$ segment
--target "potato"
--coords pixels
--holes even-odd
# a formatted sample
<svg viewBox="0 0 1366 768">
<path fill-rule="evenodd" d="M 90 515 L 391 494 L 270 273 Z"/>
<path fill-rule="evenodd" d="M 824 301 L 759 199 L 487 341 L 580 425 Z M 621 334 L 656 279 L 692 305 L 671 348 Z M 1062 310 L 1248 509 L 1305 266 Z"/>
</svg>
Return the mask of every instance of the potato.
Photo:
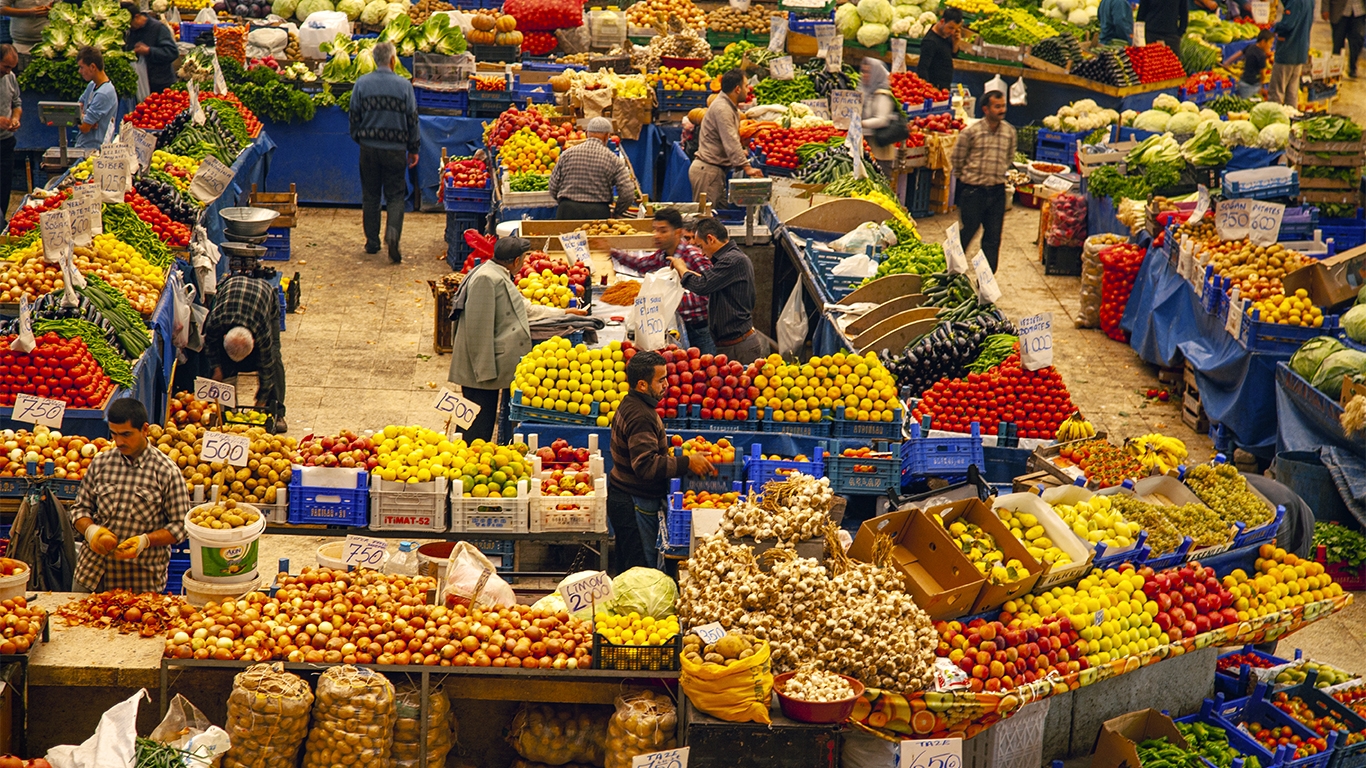
<svg viewBox="0 0 1366 768">
<path fill-rule="evenodd" d="M 229 699 L 226 729 L 231 739 L 232 749 L 223 757 L 222 768 L 293 768 L 299 748 L 306 734 L 310 709 L 314 699 L 307 682 L 292 673 L 272 669 L 270 665 L 257 664 L 237 675 Z"/>
</svg>

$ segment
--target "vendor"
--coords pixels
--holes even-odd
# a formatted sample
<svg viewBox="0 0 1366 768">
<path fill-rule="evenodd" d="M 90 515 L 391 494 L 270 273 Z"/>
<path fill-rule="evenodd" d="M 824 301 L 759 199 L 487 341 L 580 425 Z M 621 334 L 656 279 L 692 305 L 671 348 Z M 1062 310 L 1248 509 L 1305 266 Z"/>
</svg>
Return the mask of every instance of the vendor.
<svg viewBox="0 0 1366 768">
<path fill-rule="evenodd" d="M 1100 27 L 1100 40 L 1103 45 L 1120 44 L 1127 46 L 1132 45 L 1133 31 L 1133 9 L 1128 0 L 1101 0 L 1098 10 L 1098 16 Z"/>
<path fill-rule="evenodd" d="M 1243 71 L 1236 85 L 1238 95 L 1242 98 L 1251 99 L 1260 96 L 1264 82 L 1266 65 L 1271 53 L 1274 33 L 1271 29 L 1261 29 L 1254 43 L 1239 50 L 1223 62 L 1226 67 L 1231 65 L 1240 59 L 1243 61 Z"/>
<path fill-rule="evenodd" d="M 1292 107 L 1297 107 L 1302 71 L 1308 61 L 1311 29 L 1313 24 L 1313 14 L 1314 0 L 1284 0 L 1285 17 L 1273 27 L 1276 38 L 1275 58 L 1268 87 L 1268 100 Z"/>
<path fill-rule="evenodd" d="M 1363 39 L 1366 35 L 1366 5 L 1360 0 L 1330 0 L 1322 5 L 1322 17 L 1331 23 L 1332 31 L 1333 54 L 1340 56 L 1345 42 L 1348 52 L 1346 73 L 1349 78 L 1357 77 L 1357 66 L 1363 46 Z"/>
<path fill-rule="evenodd" d="M 495 243 L 492 259 L 482 263 L 468 274 L 451 298 L 452 354 L 448 379 L 461 387 L 462 396 L 481 407 L 474 420 L 463 433 L 467 441 L 493 440 L 496 426 L 499 438 L 507 441 L 507 426 L 500 417 L 511 395 L 509 390 L 519 362 L 532 348 L 527 301 L 517 288 L 514 279 L 532 248 L 530 241 L 520 237 L 505 237 Z"/>
<path fill-rule="evenodd" d="M 1188 0 L 1139 0 L 1136 18 L 1145 24 L 1145 42 L 1149 44 L 1157 42 L 1161 42 L 1174 52 L 1179 53 L 1181 38 L 1187 29 L 1189 14 Z"/>
<path fill-rule="evenodd" d="M 704 274 L 711 269 L 711 262 L 701 249 L 682 240 L 684 225 L 682 215 L 674 207 L 656 210 L 652 220 L 653 243 L 659 250 L 644 256 L 637 256 L 615 249 L 611 253 L 612 259 L 637 272 L 646 273 L 670 266 L 670 259 L 677 257 L 682 259 L 691 271 Z M 683 319 L 690 346 L 698 348 L 703 354 L 714 354 L 716 349 L 708 327 L 707 298 L 686 290 L 677 309 Z"/>
<path fill-rule="evenodd" d="M 755 302 L 755 281 L 753 265 L 748 255 L 730 238 L 725 226 L 717 219 L 709 217 L 698 220 L 695 226 L 697 245 L 710 260 L 713 268 L 704 274 L 692 271 L 683 259 L 676 256 L 669 260 L 680 276 L 685 289 L 708 298 L 708 324 L 717 352 L 726 354 L 728 358 L 746 364 L 767 356 L 766 340 L 756 332 L 751 321 Z"/>
<path fill-rule="evenodd" d="M 890 89 L 889 75 L 885 64 L 877 59 L 866 57 L 862 60 L 861 69 L 860 88 L 862 95 L 861 123 L 865 136 L 883 175 L 888 179 L 892 179 L 897 142 L 904 141 L 908 136 L 906 115 Z"/>
<path fill-rule="evenodd" d="M 142 403 L 132 397 L 116 399 L 110 407 L 106 419 L 116 450 L 98 453 L 91 461 L 70 513 L 75 531 L 84 537 L 85 544 L 79 548 L 72 590 L 86 593 L 116 589 L 160 593 L 166 589 L 170 547 L 185 539 L 185 518 L 191 507 L 186 484 L 176 463 L 148 443 L 148 414 Z"/>
<path fill-rule="evenodd" d="M 13 165 L 17 140 L 16 134 L 20 127 L 23 109 L 20 91 L 14 71 L 18 65 L 19 57 L 13 45 L 0 42 L 0 205 L 0 215 L 7 219 L 13 183 Z"/>
<path fill-rule="evenodd" d="M 941 17 L 930 29 L 922 40 L 919 60 L 916 71 L 918 76 L 936 88 L 947 89 L 951 86 L 954 73 L 953 61 L 960 44 L 959 36 L 962 25 L 963 14 L 959 8 L 945 7 Z"/>
<path fill-rule="evenodd" d="M 548 192 L 558 202 L 556 218 L 560 220 L 598 220 L 621 217 L 640 197 L 637 183 L 625 161 L 607 146 L 612 129 L 611 120 L 597 116 L 587 122 L 587 138 L 579 144 L 564 150 L 556 162 L 548 183 Z M 613 205 L 614 188 L 616 197 Z"/>
<path fill-rule="evenodd" d="M 742 116 L 738 105 L 746 101 L 747 87 L 742 70 L 734 69 L 722 74 L 719 95 L 714 94 L 701 123 L 698 150 L 689 170 L 689 177 L 695 202 L 703 198 L 713 207 L 724 204 L 727 199 L 727 179 L 732 171 L 738 170 L 753 178 L 762 177 L 762 172 L 750 166 L 748 155 L 738 133 Z"/>
<path fill-rule="evenodd" d="M 280 312 L 277 288 L 265 280 L 235 274 L 219 284 L 214 303 L 204 323 L 204 351 L 213 379 L 220 380 L 245 372 L 256 371 L 259 376 L 255 404 L 275 414 L 275 433 L 287 432 L 285 417 L 285 373 L 280 350 Z"/>
<path fill-rule="evenodd" d="M 615 538 L 614 572 L 619 573 L 636 566 L 659 567 L 657 544 L 660 513 L 669 490 L 669 481 L 690 472 L 702 476 L 710 475 L 713 470 L 709 461 L 698 452 L 684 457 L 673 454 L 656 406 L 668 388 L 666 361 L 657 351 L 640 351 L 628 360 L 625 370 L 628 394 L 621 402 L 611 425 L 610 448 L 613 466 L 609 475 L 607 511 Z"/>
<path fill-rule="evenodd" d="M 963 251 L 969 254 L 968 247 L 980 226 L 982 232 L 980 246 L 993 273 L 997 271 L 1005 208 L 1005 184 L 1007 171 L 1011 170 L 1016 146 L 1016 129 L 1003 119 L 1006 112 L 1006 94 L 998 89 L 984 92 L 980 100 L 983 118 L 962 131 L 952 151 L 951 163 L 958 180 L 957 202 L 961 225 L 960 237 Z"/>
<path fill-rule="evenodd" d="M 121 7 L 131 15 L 130 26 L 125 35 L 125 49 L 132 52 L 142 60 L 146 68 L 150 92 L 155 93 L 171 87 L 177 80 L 173 65 L 179 55 L 176 41 L 168 26 L 152 17 L 135 3 L 124 2 Z"/>
<path fill-rule="evenodd" d="M 82 120 L 78 126 L 80 135 L 76 138 L 75 148 L 98 149 L 111 135 L 111 125 L 118 107 L 118 97 L 114 86 L 105 72 L 103 54 L 94 47 L 86 46 L 79 50 L 76 57 L 79 75 L 89 83 L 79 99 Z"/>
</svg>

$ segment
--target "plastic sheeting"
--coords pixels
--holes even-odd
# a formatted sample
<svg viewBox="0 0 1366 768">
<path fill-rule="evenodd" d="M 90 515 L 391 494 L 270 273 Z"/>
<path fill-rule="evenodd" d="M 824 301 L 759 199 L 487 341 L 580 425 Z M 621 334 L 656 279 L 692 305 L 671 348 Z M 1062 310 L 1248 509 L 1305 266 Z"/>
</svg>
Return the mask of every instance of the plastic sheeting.
<svg viewBox="0 0 1366 768">
<path fill-rule="evenodd" d="M 415 170 L 417 176 L 418 206 L 423 211 L 443 211 L 445 206 L 437 199 L 441 181 L 440 149 L 445 148 L 449 156 L 468 156 L 483 147 L 483 121 L 479 119 L 443 116 L 419 115 L 419 128 L 421 135 L 421 145 L 418 164 Z"/>
<path fill-rule="evenodd" d="M 663 175 L 661 181 L 660 200 L 668 202 L 692 202 L 693 198 L 691 186 L 688 173 L 691 162 L 687 157 L 679 142 L 675 141 L 670 144 L 665 155 Z"/>
<path fill-rule="evenodd" d="M 349 131 L 349 115 L 336 107 L 321 107 L 316 110 L 314 119 L 305 123 L 267 123 L 268 129 L 280 150 L 273 159 L 270 169 L 278 187 L 287 189 L 290 182 L 296 183 L 299 204 L 359 205 L 361 201 L 361 187 L 359 173 L 359 146 L 351 139 Z"/>
<path fill-rule="evenodd" d="M 233 163 L 234 176 L 229 186 L 220 197 L 207 207 L 203 219 L 211 241 L 218 243 L 223 242 L 223 222 L 218 212 L 224 208 L 246 205 L 253 183 L 261 191 L 265 191 L 267 177 L 277 145 L 270 135 L 263 128 L 256 138 Z M 228 260 L 224 257 L 219 264 L 226 267 Z M 288 182 L 283 182 L 282 188 L 288 190 Z"/>
</svg>

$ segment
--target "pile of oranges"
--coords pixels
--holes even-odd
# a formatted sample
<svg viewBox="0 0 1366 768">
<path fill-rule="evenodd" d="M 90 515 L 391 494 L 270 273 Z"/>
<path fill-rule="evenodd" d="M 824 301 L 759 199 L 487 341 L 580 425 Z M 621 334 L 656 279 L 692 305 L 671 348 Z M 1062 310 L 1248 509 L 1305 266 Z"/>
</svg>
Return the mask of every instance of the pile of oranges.
<svg viewBox="0 0 1366 768">
<path fill-rule="evenodd" d="M 661 67 L 657 74 L 649 74 L 647 77 L 649 85 L 662 84 L 665 91 L 711 91 L 713 78 L 700 68 L 686 67 L 679 69 L 668 67 Z"/>
<path fill-rule="evenodd" d="M 1234 594 L 1234 608 L 1242 621 L 1337 596 L 1342 593 L 1342 586 L 1325 573 L 1324 565 L 1312 561 L 1299 559 L 1296 555 L 1270 544 L 1260 546 L 1254 572 L 1251 576 L 1238 568 L 1222 579 L 1222 586 Z"/>
<path fill-rule="evenodd" d="M 694 453 L 700 453 L 714 465 L 721 464 L 733 464 L 736 459 L 736 451 L 731 442 L 726 438 L 719 439 L 716 443 L 712 443 L 700 435 L 685 441 L 679 434 L 671 437 L 671 445 L 681 448 L 682 455 L 688 456 Z"/>
<path fill-rule="evenodd" d="M 699 493 L 693 490 L 689 490 L 684 493 L 682 505 L 682 509 L 695 509 L 699 508 L 710 509 L 724 509 L 739 502 L 739 492 L 730 491 L 723 493 L 716 493 L 705 491 Z"/>
</svg>

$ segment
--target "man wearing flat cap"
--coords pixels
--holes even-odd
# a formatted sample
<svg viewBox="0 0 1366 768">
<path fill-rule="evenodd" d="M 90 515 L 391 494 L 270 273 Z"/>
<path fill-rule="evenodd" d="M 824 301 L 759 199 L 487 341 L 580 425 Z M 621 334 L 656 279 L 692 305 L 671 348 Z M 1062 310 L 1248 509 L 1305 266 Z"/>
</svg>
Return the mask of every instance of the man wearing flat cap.
<svg viewBox="0 0 1366 768">
<path fill-rule="evenodd" d="M 480 407 L 479 413 L 464 434 L 466 440 L 493 440 L 495 423 L 499 428 L 499 440 L 509 439 L 507 422 L 501 416 L 510 396 L 509 388 L 519 361 L 532 349 L 527 302 L 515 285 L 513 277 L 522 267 L 527 253 L 533 248 L 531 242 L 521 237 L 504 237 L 496 241 L 492 260 L 484 262 L 470 272 L 452 297 L 453 346 L 449 380 L 461 387 L 463 396 Z"/>
<path fill-rule="evenodd" d="M 598 220 L 620 217 L 639 199 L 638 185 L 625 161 L 607 146 L 612 127 L 611 121 L 601 116 L 589 120 L 586 130 L 588 138 L 581 143 L 566 150 L 560 155 L 549 180 L 549 192 L 558 202 L 556 218 L 562 220 Z"/>
</svg>

